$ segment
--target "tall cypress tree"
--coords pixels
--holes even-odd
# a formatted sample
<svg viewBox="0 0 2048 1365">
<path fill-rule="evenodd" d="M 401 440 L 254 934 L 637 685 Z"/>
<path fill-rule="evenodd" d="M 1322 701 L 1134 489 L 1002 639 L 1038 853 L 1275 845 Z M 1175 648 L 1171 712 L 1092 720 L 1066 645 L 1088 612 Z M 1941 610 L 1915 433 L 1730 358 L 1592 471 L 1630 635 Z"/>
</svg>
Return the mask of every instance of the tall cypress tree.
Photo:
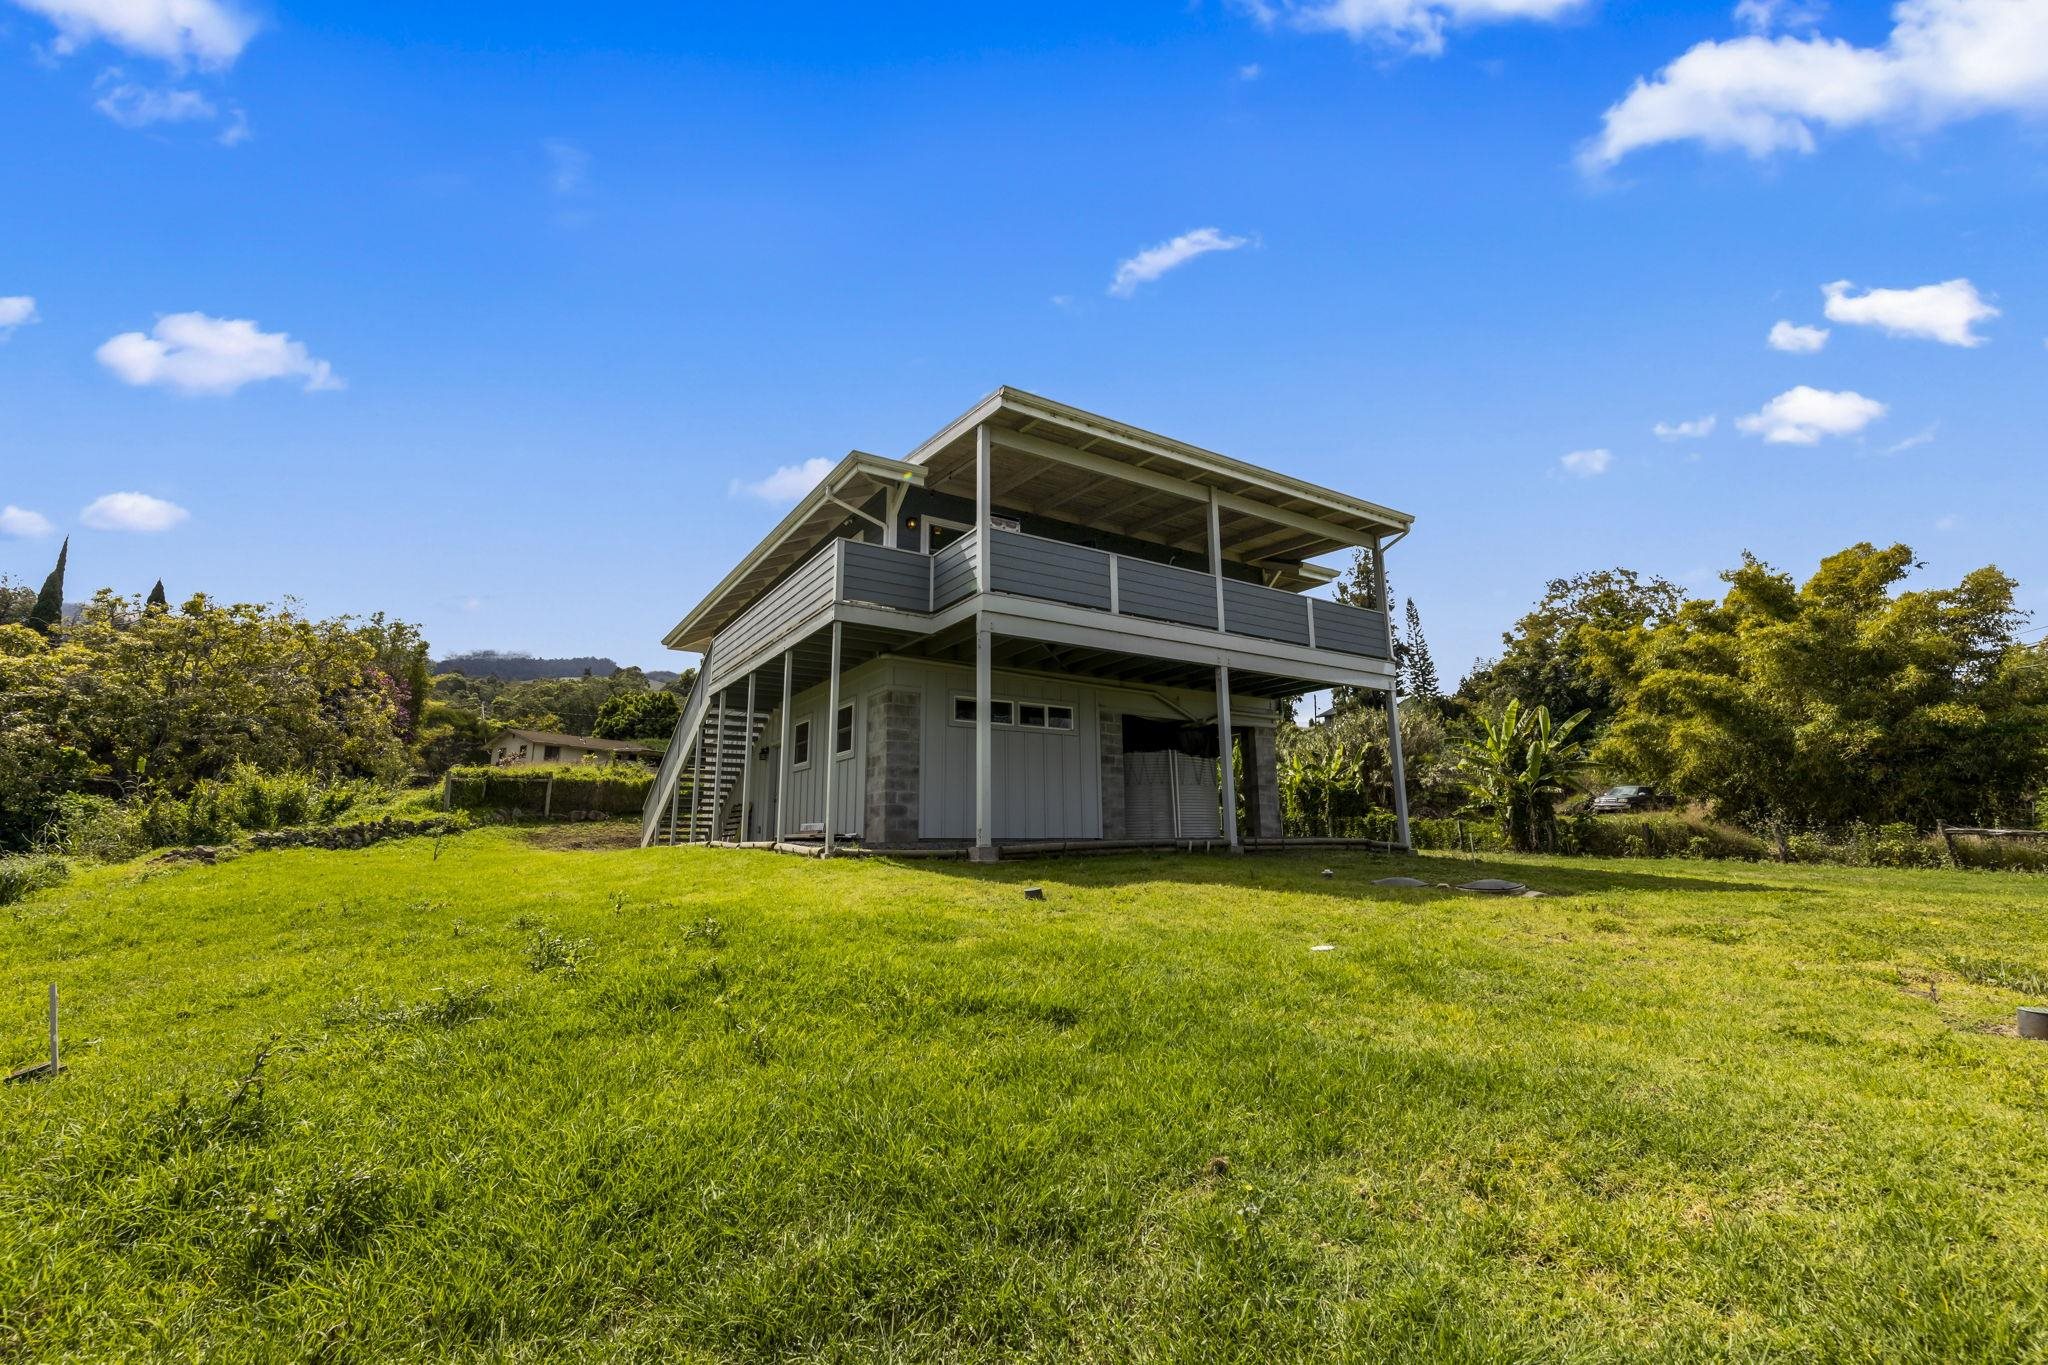
<svg viewBox="0 0 2048 1365">
<path fill-rule="evenodd" d="M 1407 695 L 1434 704 L 1441 700 L 1440 683 L 1423 632 L 1416 604 L 1411 596 L 1406 602 L 1406 653 L 1405 666 Z"/>
<path fill-rule="evenodd" d="M 47 578 L 27 619 L 28 627 L 46 635 L 62 622 L 64 581 L 68 555 L 68 536 L 63 543 L 55 566 Z"/>
<path fill-rule="evenodd" d="M 145 610 L 152 608 L 168 608 L 167 596 L 162 580 L 157 579 L 145 602 Z"/>
</svg>

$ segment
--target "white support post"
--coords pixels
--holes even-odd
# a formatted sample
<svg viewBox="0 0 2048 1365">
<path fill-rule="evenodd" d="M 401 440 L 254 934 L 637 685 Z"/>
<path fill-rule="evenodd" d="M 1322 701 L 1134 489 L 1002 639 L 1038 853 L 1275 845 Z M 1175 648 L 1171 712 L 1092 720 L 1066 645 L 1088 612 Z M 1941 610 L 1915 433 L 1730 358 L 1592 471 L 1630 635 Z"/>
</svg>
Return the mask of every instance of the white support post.
<svg viewBox="0 0 2048 1365">
<path fill-rule="evenodd" d="M 782 658 L 782 684 L 779 768 L 772 838 L 778 844 L 785 840 L 786 812 L 790 804 L 790 793 L 793 732 L 792 703 L 794 653 L 786 649 Z"/>
<path fill-rule="evenodd" d="M 977 554 L 977 592 L 990 592 L 992 547 L 989 530 L 992 513 L 992 437 L 988 426 L 982 425 L 976 429 L 976 518 Z"/>
<path fill-rule="evenodd" d="M 706 746 L 702 720 L 700 718 L 693 756 L 692 801 L 690 812 L 693 834 L 696 823 L 696 814 L 702 803 L 703 788 L 702 779 Z"/>
<path fill-rule="evenodd" d="M 975 782 L 975 844 L 970 857 L 975 861 L 996 861 L 997 853 L 992 836 L 993 807 L 992 762 L 992 634 L 986 627 L 978 625 L 976 633 Z"/>
<path fill-rule="evenodd" d="M 51 982 L 49 989 L 49 1005 L 48 1014 L 49 1036 L 49 1064 L 50 1080 L 55 1081 L 61 1072 L 59 1042 L 59 995 L 57 983 Z"/>
<path fill-rule="evenodd" d="M 1387 718 L 1389 730 L 1389 752 L 1397 843 L 1405 851 L 1412 851 L 1400 723 L 1397 665 L 1395 676 L 1389 679 L 1386 695 Z M 1380 604 L 1390 643 L 1393 638 L 1391 605 L 1385 561 L 1385 548 L 1380 538 L 1375 537 L 1372 545 L 1374 570 Z"/>
<path fill-rule="evenodd" d="M 671 798 L 669 816 L 668 842 L 671 847 L 679 842 L 680 799 L 681 775 L 678 773 L 671 787 Z"/>
<path fill-rule="evenodd" d="M 823 796 L 824 819 L 823 848 L 825 856 L 831 856 L 835 848 L 836 824 L 834 805 L 836 771 L 838 762 L 836 749 L 837 717 L 840 706 L 840 680 L 843 622 L 834 621 L 831 628 L 827 718 L 825 741 Z"/>
<path fill-rule="evenodd" d="M 745 743 L 741 756 L 740 793 L 740 843 L 749 842 L 751 835 L 751 771 L 754 736 L 752 724 L 756 711 L 756 695 L 757 673 L 750 669 L 747 679 L 744 726 Z"/>
<path fill-rule="evenodd" d="M 716 751 L 713 770 L 712 795 L 706 807 L 706 827 L 705 840 L 707 844 L 714 840 L 720 831 L 714 827 L 718 818 L 718 795 L 721 789 L 726 761 L 726 692 L 723 688 L 718 695 L 715 721 Z"/>
<path fill-rule="evenodd" d="M 1213 578 L 1215 595 L 1216 629 L 1221 632 L 1227 629 L 1224 594 L 1222 545 L 1220 531 L 1220 512 L 1217 489 L 1210 488 L 1207 512 L 1207 530 L 1209 557 L 1209 571 Z"/>
<path fill-rule="evenodd" d="M 1236 806 L 1237 789 L 1232 737 L 1232 723 L 1229 668 L 1227 664 L 1218 664 L 1215 673 L 1215 689 L 1222 784 L 1223 822 L 1229 850 L 1233 852 L 1242 852 Z"/>
<path fill-rule="evenodd" d="M 898 483 L 890 489 L 885 497 L 887 523 L 883 535 L 883 545 L 888 548 L 898 548 L 900 539 L 901 509 L 909 488 L 908 483 Z"/>
</svg>

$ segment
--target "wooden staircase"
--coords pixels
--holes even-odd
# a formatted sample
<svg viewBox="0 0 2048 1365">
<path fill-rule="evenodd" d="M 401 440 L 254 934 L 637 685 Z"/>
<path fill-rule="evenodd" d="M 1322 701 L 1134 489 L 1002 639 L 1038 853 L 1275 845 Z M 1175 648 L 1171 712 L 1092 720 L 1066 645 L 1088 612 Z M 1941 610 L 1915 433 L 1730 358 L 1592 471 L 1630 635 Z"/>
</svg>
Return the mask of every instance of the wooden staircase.
<svg viewBox="0 0 2048 1365">
<path fill-rule="evenodd" d="M 653 813 L 648 842 L 673 844 L 717 840 L 736 841 L 742 837 L 744 813 L 740 801 L 741 774 L 749 754 L 765 732 L 769 712 L 759 710 L 750 715 L 741 708 L 725 706 L 722 721 L 717 706 L 707 706 L 693 729 L 671 744 L 671 752 L 677 751 L 672 794 Z"/>
</svg>

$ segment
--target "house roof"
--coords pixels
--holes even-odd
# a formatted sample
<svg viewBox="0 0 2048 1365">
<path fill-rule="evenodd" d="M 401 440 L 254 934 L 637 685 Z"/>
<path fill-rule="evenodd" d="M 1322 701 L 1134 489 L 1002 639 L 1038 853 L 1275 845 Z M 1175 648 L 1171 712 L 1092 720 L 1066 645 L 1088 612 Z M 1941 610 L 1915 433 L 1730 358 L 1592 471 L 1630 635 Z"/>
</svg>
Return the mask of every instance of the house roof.
<svg viewBox="0 0 2048 1365">
<path fill-rule="evenodd" d="M 643 754 L 649 754 L 653 751 L 638 742 L 575 735 L 514 727 L 507 727 L 498 737 L 513 736 L 533 744 L 569 746 L 595 751 Z"/>
<path fill-rule="evenodd" d="M 1406 533 L 1414 518 L 1381 505 L 1007 386 L 997 389 L 898 461 L 856 452 L 847 456 L 664 640 L 671 648 L 702 649 L 729 620 L 856 517 L 855 508 L 882 488 L 903 482 L 971 499 L 975 496 L 977 428 L 989 427 L 994 448 L 991 497 L 997 507 L 1197 552 L 1205 552 L 1210 501 L 1215 501 L 1226 557 L 1258 568 L 1273 585 L 1297 590 L 1330 581 L 1334 572 L 1306 560 Z"/>
</svg>

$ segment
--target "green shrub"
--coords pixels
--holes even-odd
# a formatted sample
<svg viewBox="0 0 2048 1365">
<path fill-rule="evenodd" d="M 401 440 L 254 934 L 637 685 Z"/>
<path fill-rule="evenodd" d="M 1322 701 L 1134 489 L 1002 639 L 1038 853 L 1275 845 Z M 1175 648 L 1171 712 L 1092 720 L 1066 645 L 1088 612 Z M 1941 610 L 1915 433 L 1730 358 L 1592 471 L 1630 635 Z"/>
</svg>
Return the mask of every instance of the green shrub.
<svg viewBox="0 0 2048 1365">
<path fill-rule="evenodd" d="M 0 905 L 11 904 L 38 890 L 60 884 L 68 878 L 70 869 L 65 859 L 53 854 L 31 854 L 16 856 L 0 856 Z"/>
<path fill-rule="evenodd" d="M 1767 846 L 1754 836 L 1728 826 L 1716 824 L 1699 817 L 1673 812 L 1604 816 L 1580 815 L 1566 827 L 1567 851 L 1596 856 L 1621 857 L 1674 857 L 1755 860 L 1766 856 Z"/>
<path fill-rule="evenodd" d="M 445 788 L 451 809 L 562 816 L 570 812 L 593 811 L 623 816 L 640 814 L 655 771 L 642 765 L 622 763 L 536 766 L 507 769 L 479 766 L 454 767 L 447 775 Z"/>
</svg>

